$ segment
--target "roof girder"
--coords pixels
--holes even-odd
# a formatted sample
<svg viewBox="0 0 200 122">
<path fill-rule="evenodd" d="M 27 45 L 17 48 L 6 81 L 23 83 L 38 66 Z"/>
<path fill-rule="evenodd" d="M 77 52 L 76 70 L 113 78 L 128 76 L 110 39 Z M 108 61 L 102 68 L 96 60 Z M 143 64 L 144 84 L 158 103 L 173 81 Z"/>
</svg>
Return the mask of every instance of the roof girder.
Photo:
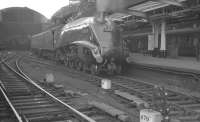
<svg viewBox="0 0 200 122">
<path fill-rule="evenodd" d="M 184 6 L 179 2 L 181 1 L 173 0 L 152 0 L 155 1 L 162 3 L 165 3 L 171 5 L 180 6 Z"/>
</svg>

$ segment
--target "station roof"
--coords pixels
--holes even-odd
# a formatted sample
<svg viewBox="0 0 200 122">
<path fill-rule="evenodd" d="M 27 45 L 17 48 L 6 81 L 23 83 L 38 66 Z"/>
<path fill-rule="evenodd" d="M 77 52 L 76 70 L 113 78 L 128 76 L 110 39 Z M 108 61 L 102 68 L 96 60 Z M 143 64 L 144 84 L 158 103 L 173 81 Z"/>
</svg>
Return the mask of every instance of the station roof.
<svg viewBox="0 0 200 122">
<path fill-rule="evenodd" d="M 10 22 L 8 21 L 23 23 L 23 22 L 30 23 L 44 23 L 48 21 L 48 20 L 45 16 L 38 12 L 32 9 L 25 7 L 8 7 L 10 8 L 5 8 L 0 10 L 1 19 L 3 19 L 3 21 Z"/>
<path fill-rule="evenodd" d="M 127 11 L 128 11 L 130 12 L 119 13 L 115 13 L 110 17 L 114 20 L 119 20 L 119 21 L 123 19 L 124 18 L 128 17 L 132 15 L 143 17 L 145 18 L 146 16 L 145 14 L 150 11 L 165 7 L 171 5 L 181 6 L 181 2 L 186 1 L 184 0 L 131 0 L 134 2 L 130 2 L 130 0 L 124 0 L 125 2 L 124 1 Z"/>
<path fill-rule="evenodd" d="M 186 1 L 184 0 L 144 0 L 144 1 L 138 4 L 136 4 L 129 8 L 131 10 L 139 11 L 142 12 L 146 12 L 160 8 L 165 7 L 171 5 L 181 6 L 181 2 Z"/>
</svg>

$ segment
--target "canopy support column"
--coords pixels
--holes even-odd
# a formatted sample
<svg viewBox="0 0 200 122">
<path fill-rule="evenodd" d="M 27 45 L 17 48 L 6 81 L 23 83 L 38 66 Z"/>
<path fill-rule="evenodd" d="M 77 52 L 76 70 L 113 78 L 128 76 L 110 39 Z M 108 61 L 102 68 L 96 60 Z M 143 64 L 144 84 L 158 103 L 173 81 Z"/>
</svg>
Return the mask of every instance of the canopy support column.
<svg viewBox="0 0 200 122">
<path fill-rule="evenodd" d="M 166 55 L 166 22 L 164 19 L 161 23 L 161 39 L 160 52 L 161 53 L 160 56 L 165 57 Z"/>
</svg>

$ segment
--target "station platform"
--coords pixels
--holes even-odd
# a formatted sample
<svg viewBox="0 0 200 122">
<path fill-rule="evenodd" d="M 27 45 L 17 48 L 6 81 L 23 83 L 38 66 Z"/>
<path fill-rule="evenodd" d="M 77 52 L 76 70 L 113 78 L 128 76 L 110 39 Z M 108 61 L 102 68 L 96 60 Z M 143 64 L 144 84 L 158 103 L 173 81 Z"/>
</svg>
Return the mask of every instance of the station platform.
<svg viewBox="0 0 200 122">
<path fill-rule="evenodd" d="M 160 68 L 173 70 L 187 72 L 196 73 L 200 73 L 200 60 L 199 62 L 194 58 L 183 57 L 179 57 L 175 59 L 167 58 L 161 58 L 149 56 L 137 53 L 131 53 L 127 59 L 127 62 L 131 64 L 138 64 L 144 66 Z"/>
</svg>

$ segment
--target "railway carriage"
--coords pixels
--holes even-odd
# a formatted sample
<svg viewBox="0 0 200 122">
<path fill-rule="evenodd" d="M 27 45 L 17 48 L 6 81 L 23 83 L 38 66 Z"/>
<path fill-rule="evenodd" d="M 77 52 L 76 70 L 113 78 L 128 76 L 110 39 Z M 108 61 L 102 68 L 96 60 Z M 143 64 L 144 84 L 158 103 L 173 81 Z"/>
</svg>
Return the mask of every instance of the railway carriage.
<svg viewBox="0 0 200 122">
<path fill-rule="evenodd" d="M 78 70 L 89 71 L 93 74 L 97 74 L 101 72 L 105 72 L 110 74 L 119 73 L 122 71 L 122 65 L 124 64 L 126 55 L 123 50 L 123 48 L 121 45 L 120 33 L 116 26 L 113 22 L 109 20 L 105 20 L 104 22 L 100 22 L 96 21 L 94 17 L 84 17 L 86 18 L 81 18 L 74 21 L 65 25 L 59 26 L 51 29 L 47 31 L 33 36 L 31 41 L 31 45 L 32 49 L 36 51 L 39 54 L 44 57 L 50 58 L 62 63 L 70 68 L 74 68 Z"/>
</svg>

